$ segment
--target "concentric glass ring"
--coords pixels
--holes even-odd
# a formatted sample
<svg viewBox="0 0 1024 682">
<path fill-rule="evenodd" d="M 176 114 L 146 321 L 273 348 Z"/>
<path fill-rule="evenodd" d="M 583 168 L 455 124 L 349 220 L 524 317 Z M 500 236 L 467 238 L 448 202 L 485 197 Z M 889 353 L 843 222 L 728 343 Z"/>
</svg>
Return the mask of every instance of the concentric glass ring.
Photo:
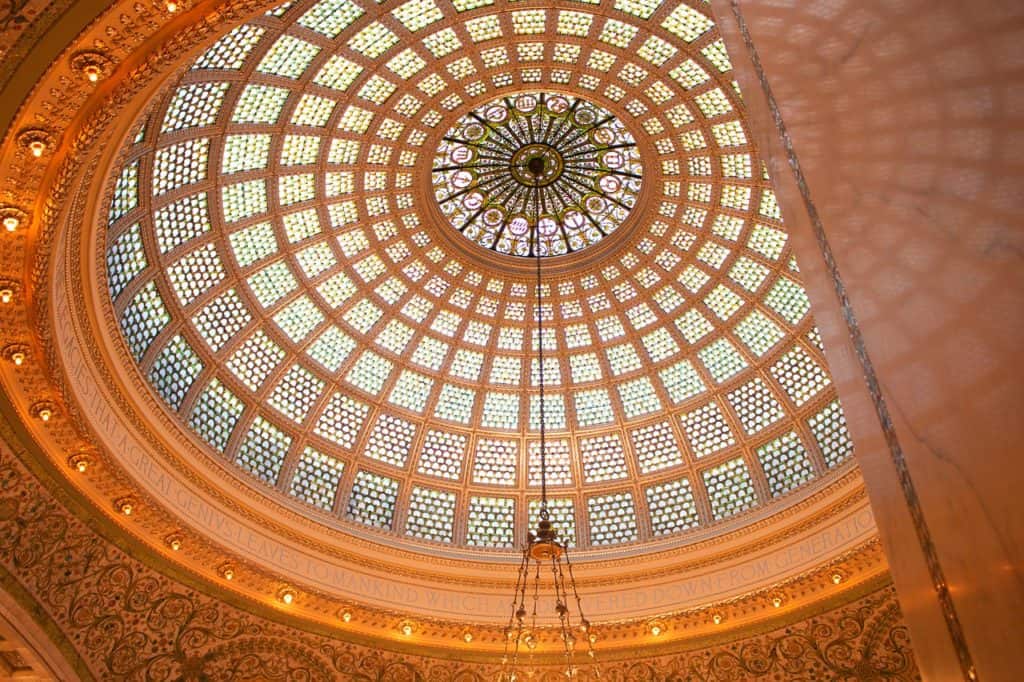
<svg viewBox="0 0 1024 682">
<path fill-rule="evenodd" d="M 620 227 L 636 203 L 642 183 L 642 166 L 634 137 L 612 113 L 584 99 L 541 93 L 527 93 L 494 101 L 465 114 L 445 135 L 432 164 L 433 186 L 437 202 L 453 228 L 477 244 L 500 253 L 525 257 L 562 255 L 577 252 L 603 239 Z"/>
</svg>

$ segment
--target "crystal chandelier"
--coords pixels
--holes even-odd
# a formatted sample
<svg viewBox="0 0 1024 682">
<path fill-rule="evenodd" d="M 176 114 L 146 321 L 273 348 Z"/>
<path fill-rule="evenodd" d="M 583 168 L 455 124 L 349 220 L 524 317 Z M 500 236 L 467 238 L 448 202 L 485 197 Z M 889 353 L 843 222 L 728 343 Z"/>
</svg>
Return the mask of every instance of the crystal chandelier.
<svg viewBox="0 0 1024 682">
<path fill-rule="evenodd" d="M 543 325 L 542 246 L 539 233 L 535 230 L 531 250 L 535 261 L 536 287 L 536 336 L 539 400 L 541 498 L 536 529 L 528 531 L 522 552 L 510 616 L 505 632 L 505 644 L 500 681 L 505 682 L 522 682 L 527 676 L 521 670 L 531 665 L 542 627 L 556 631 L 562 643 L 565 677 L 574 679 L 580 676 L 580 662 L 589 667 L 592 679 L 600 678 L 594 647 L 597 637 L 584 614 L 568 552 L 568 541 L 561 539 L 550 518 L 547 493 L 547 459 Z M 533 143 L 522 148 L 511 158 L 510 172 L 533 196 L 531 201 L 532 213 L 528 218 L 536 227 L 546 209 L 540 187 L 562 171 L 560 154 L 555 146 L 542 143 Z M 546 601 L 552 588 L 554 593 L 554 604 L 542 606 L 542 596 Z M 546 626 L 553 615 L 557 617 L 557 626 Z"/>
</svg>

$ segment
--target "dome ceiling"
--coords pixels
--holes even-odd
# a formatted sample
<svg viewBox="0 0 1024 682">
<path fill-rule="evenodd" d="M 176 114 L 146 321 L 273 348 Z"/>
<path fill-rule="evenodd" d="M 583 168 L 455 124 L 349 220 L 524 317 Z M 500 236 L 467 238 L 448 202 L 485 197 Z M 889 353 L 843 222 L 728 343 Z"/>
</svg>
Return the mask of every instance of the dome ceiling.
<svg viewBox="0 0 1024 682">
<path fill-rule="evenodd" d="M 201 54 L 140 121 L 112 173 L 105 255 L 110 302 L 137 369 L 180 424 L 254 487 L 306 503 L 316 519 L 380 533 L 386 542 L 507 554 L 533 522 L 539 496 L 537 343 L 544 346 L 550 496 L 554 522 L 579 550 L 645 547 L 654 540 L 684 542 L 694 532 L 793 500 L 792 493 L 828 482 L 853 451 L 770 182 L 750 141 L 725 48 L 707 14 L 688 5 L 631 0 L 540 7 L 530 3 L 414 0 L 382 6 L 344 0 L 290 2 L 231 31 Z M 535 233 L 514 196 L 532 182 L 559 203 Z M 561 122 L 572 132 L 506 142 L 499 132 Z M 539 235 L 546 271 L 540 311 L 528 267 Z M 479 166 L 487 155 L 500 157 L 501 173 Z M 544 337 L 534 338 L 537 314 L 544 320 Z"/>
</svg>

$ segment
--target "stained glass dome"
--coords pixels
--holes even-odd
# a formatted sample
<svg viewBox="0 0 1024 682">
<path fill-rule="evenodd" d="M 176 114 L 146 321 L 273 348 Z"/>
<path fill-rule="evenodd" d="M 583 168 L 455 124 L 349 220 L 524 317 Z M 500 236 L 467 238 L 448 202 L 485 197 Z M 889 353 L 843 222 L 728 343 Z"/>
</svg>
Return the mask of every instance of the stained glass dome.
<svg viewBox="0 0 1024 682">
<path fill-rule="evenodd" d="M 105 253 L 110 306 L 123 334 L 123 353 L 183 431 L 260 493 L 302 504 L 318 522 L 374 532 L 389 542 L 496 552 L 513 546 L 534 521 L 539 495 L 537 346 L 544 347 L 550 504 L 555 525 L 582 551 L 677 541 L 791 502 L 849 465 L 852 447 L 773 190 L 750 138 L 724 46 L 707 15 L 687 5 L 637 1 L 502 9 L 488 2 L 416 0 L 382 6 L 359 0 L 291 2 L 235 28 L 202 53 L 139 121 L 112 174 Z M 531 278 L 505 266 L 511 255 L 528 256 L 539 246 L 542 255 L 597 254 L 547 271 L 540 308 Z M 539 192 L 542 218 L 517 222 Z M 587 248 L 613 232 L 618 241 L 612 253 Z M 446 235 L 465 241 L 485 257 L 467 257 Z M 500 173 L 477 167 L 489 155 L 499 156 Z M 536 315 L 545 321 L 541 338 L 534 333 Z"/>
<path fill-rule="evenodd" d="M 454 228 L 479 245 L 503 254 L 529 257 L 562 255 L 576 252 L 601 240 L 619 227 L 637 201 L 642 179 L 642 168 L 634 137 L 612 113 L 581 98 L 541 93 L 523 93 L 491 102 L 466 114 L 447 132 L 435 157 L 432 170 L 435 195 L 442 212 Z"/>
</svg>

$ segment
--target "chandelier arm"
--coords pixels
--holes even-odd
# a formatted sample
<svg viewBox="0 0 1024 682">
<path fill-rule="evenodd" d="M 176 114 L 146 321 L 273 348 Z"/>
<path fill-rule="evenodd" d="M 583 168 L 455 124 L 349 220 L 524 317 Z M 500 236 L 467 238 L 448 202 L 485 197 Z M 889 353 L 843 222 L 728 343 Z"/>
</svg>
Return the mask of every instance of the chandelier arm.
<svg viewBox="0 0 1024 682">
<path fill-rule="evenodd" d="M 581 619 L 585 619 L 582 608 L 582 601 L 578 592 L 572 565 L 566 550 L 565 554 L 566 566 L 570 577 L 570 581 L 577 604 Z"/>
<path fill-rule="evenodd" d="M 517 617 L 520 611 L 525 611 L 525 590 L 528 579 L 528 557 L 526 552 L 524 551 L 517 574 L 517 580 L 512 603 L 512 611 L 505 634 L 505 639 L 502 664 L 507 667 L 509 663 L 509 648 L 513 639 L 514 631 L 514 647 L 511 664 L 513 669 L 518 659 L 518 653 L 519 643 L 522 632 L 522 619 Z"/>
<path fill-rule="evenodd" d="M 573 655 L 574 637 L 571 632 L 571 622 L 567 602 L 567 594 L 558 552 L 551 554 L 551 560 L 556 602 L 556 610 L 558 614 L 560 626 L 560 633 L 563 644 L 566 667 L 566 676 L 571 678 L 574 670 Z"/>
<path fill-rule="evenodd" d="M 569 574 L 569 578 L 573 593 L 577 603 L 577 610 L 579 615 L 581 631 L 585 634 L 588 648 L 588 656 L 592 661 L 593 668 L 592 672 L 595 679 L 600 679 L 600 668 L 597 660 L 595 646 L 596 636 L 592 631 L 592 626 L 586 618 L 583 609 L 582 600 L 579 594 L 574 574 L 573 567 L 567 550 L 564 554 L 566 566 Z"/>
<path fill-rule="evenodd" d="M 530 662 L 533 665 L 534 653 L 536 649 L 537 625 L 537 621 L 539 601 L 540 573 L 540 562 L 538 561 L 536 565 L 534 580 L 533 609 L 529 634 L 532 639 L 532 647 L 528 643 Z"/>
</svg>

